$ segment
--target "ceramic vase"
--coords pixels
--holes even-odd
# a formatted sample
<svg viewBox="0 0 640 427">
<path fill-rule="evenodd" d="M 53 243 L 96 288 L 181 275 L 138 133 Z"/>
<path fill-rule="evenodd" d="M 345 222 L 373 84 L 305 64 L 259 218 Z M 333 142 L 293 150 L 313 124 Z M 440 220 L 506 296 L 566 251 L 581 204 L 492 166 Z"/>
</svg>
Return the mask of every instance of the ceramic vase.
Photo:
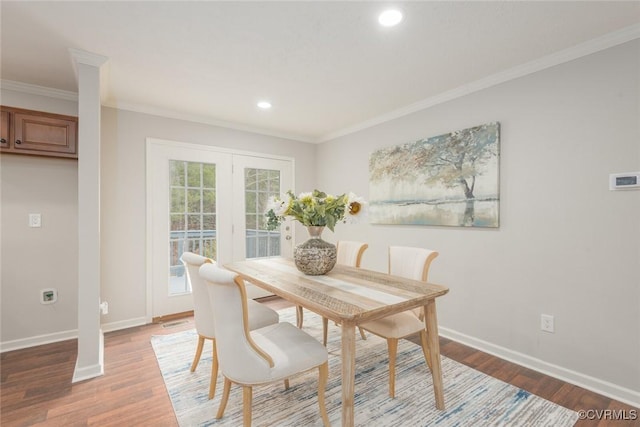
<svg viewBox="0 0 640 427">
<path fill-rule="evenodd" d="M 335 245 L 321 239 L 321 235 L 325 226 L 308 226 L 307 228 L 310 238 L 302 244 L 295 246 L 293 255 L 296 267 L 302 272 L 308 275 L 322 275 L 328 273 L 335 266 L 337 258 L 337 250 Z"/>
</svg>

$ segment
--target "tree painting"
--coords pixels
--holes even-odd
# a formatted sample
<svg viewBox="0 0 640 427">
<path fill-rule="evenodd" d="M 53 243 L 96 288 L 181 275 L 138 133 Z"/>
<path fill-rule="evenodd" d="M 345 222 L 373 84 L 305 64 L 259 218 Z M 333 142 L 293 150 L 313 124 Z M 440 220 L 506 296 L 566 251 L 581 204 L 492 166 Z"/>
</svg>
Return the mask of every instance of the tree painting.
<svg viewBox="0 0 640 427">
<path fill-rule="evenodd" d="M 499 155 L 499 122 L 494 122 L 379 150 L 370 155 L 370 215 L 372 223 L 440 225 L 479 227 L 498 227 L 499 199 L 498 177 Z"/>
</svg>

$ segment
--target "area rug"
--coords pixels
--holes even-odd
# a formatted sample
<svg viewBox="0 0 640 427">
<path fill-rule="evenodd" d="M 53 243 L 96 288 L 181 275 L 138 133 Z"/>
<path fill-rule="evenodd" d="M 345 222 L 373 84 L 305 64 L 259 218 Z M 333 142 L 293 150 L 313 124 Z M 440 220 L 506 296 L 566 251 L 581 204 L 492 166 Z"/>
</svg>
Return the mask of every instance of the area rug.
<svg viewBox="0 0 640 427">
<path fill-rule="evenodd" d="M 574 425 L 578 418 L 577 413 L 442 356 L 442 365 L 446 410 L 440 411 L 435 408 L 431 376 L 419 346 L 406 340 L 401 341 L 398 349 L 396 379 L 396 397 L 392 400 L 388 395 L 388 359 L 386 341 L 368 333 L 364 341 L 356 333 L 355 424 L 361 426 L 523 426 L 531 427 L 546 426 L 560 427 Z M 168 335 L 153 336 L 151 341 L 180 427 L 205 426 L 237 426 L 242 424 L 242 394 L 240 386 L 233 385 L 223 419 L 216 420 L 215 416 L 221 399 L 223 378 L 219 374 L 215 399 L 207 400 L 211 367 L 211 346 L 208 342 L 195 373 L 189 372 L 197 342 L 195 329 Z M 317 401 L 317 370 L 290 379 L 290 389 L 285 391 L 282 382 L 253 388 L 253 426 L 322 426 Z M 340 329 L 330 321 L 328 346 L 330 370 L 326 394 L 328 412 L 332 426 L 340 426 L 341 420 Z M 304 330 L 320 340 L 322 335 L 321 317 L 305 310 Z M 280 310 L 280 320 L 295 323 L 295 308 Z"/>
</svg>

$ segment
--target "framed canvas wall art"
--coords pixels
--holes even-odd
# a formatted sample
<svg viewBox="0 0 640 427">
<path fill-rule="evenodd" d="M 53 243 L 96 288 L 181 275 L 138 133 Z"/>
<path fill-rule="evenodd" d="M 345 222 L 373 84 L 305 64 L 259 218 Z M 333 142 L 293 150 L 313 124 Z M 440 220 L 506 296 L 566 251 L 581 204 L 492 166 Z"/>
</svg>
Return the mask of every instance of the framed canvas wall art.
<svg viewBox="0 0 640 427">
<path fill-rule="evenodd" d="M 369 163 L 370 181 L 370 222 L 376 224 L 410 224 L 444 226 L 481 227 L 499 227 L 499 158 L 500 126 L 497 121 L 481 125 L 378 150 L 371 154 Z"/>
</svg>

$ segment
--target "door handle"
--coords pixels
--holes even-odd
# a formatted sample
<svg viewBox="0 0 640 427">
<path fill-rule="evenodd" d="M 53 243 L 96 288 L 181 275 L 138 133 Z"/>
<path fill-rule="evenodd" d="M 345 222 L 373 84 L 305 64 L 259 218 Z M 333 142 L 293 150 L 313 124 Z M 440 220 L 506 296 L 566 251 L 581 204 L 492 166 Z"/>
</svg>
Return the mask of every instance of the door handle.
<svg viewBox="0 0 640 427">
<path fill-rule="evenodd" d="M 287 240 L 291 240 L 291 236 L 289 235 L 288 235 L 284 238 Z"/>
</svg>

